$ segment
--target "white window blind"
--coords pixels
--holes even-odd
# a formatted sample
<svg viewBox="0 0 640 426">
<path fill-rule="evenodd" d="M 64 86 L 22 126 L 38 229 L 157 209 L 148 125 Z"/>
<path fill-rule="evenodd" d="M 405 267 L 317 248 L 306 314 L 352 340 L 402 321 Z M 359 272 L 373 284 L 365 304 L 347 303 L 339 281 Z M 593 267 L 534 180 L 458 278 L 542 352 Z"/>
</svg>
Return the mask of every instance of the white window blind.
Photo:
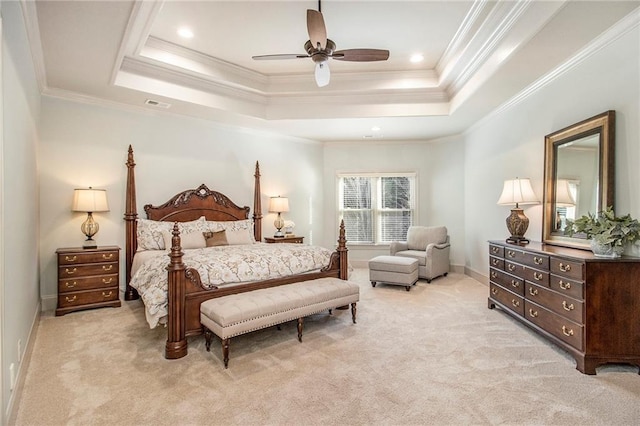
<svg viewBox="0 0 640 426">
<path fill-rule="evenodd" d="M 347 241 L 351 243 L 366 244 L 382 244 L 406 239 L 407 228 L 412 224 L 415 205 L 415 174 L 374 174 L 348 175 L 344 174 L 338 175 L 339 213 L 339 219 L 344 220 Z"/>
</svg>

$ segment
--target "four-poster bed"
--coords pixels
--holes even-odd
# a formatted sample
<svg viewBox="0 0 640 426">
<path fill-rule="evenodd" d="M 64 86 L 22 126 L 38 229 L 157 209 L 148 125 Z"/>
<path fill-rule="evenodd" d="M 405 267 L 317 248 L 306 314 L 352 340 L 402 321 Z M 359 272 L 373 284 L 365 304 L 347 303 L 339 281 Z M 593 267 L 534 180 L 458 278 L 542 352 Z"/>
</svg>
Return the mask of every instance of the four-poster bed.
<svg viewBox="0 0 640 426">
<path fill-rule="evenodd" d="M 171 245 L 166 262 L 167 285 L 167 311 L 166 324 L 168 332 L 164 356 L 169 359 L 181 358 L 187 354 L 187 337 L 198 335 L 203 332 L 200 320 L 200 303 L 213 298 L 265 288 L 328 277 L 347 279 L 348 271 L 347 251 L 344 224 L 340 226 L 337 249 L 330 253 L 328 264 L 312 271 L 256 281 L 240 282 L 230 286 L 204 285 L 196 269 L 184 264 L 184 254 L 182 249 L 179 223 L 195 221 L 203 218 L 208 221 L 227 222 L 241 221 L 249 219 L 250 208 L 238 206 L 222 193 L 210 190 L 204 184 L 197 188 L 178 193 L 161 206 L 144 205 L 147 220 L 162 222 L 173 222 L 171 241 Z M 126 232 L 126 277 L 125 300 L 139 299 L 139 293 L 131 286 L 134 257 L 138 249 L 138 220 L 134 169 L 135 165 L 132 147 L 129 146 L 127 164 L 126 210 L 124 216 Z M 262 240 L 261 224 L 262 220 L 259 165 L 256 161 L 255 172 L 253 222 L 253 236 L 258 243 Z M 285 246 L 284 244 L 266 246 Z"/>
</svg>

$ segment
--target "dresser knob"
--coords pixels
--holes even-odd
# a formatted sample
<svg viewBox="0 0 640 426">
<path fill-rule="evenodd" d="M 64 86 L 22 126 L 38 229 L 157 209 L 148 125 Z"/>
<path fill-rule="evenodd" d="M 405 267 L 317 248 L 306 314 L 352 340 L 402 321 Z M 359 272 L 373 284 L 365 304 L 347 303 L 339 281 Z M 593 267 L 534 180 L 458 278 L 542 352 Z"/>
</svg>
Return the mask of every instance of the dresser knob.
<svg viewBox="0 0 640 426">
<path fill-rule="evenodd" d="M 497 273 L 495 271 L 491 271 L 491 278 L 495 279 L 497 277 Z"/>
<path fill-rule="evenodd" d="M 75 295 L 71 298 L 70 299 L 67 295 L 65 298 L 66 301 L 69 302 L 73 302 L 77 300 L 77 295 Z"/>
<path fill-rule="evenodd" d="M 73 282 L 65 282 L 65 287 L 70 289 L 76 287 L 77 283 L 75 281 Z"/>
<path fill-rule="evenodd" d="M 529 294 L 532 296 L 537 296 L 538 294 L 538 290 L 531 287 L 529 287 Z"/>
<path fill-rule="evenodd" d="M 569 329 L 565 326 L 562 326 L 562 331 L 564 335 L 569 337 L 574 335 L 573 329 Z"/>
<path fill-rule="evenodd" d="M 529 315 L 534 318 L 538 316 L 538 312 L 533 310 L 533 309 L 530 308 L 529 311 Z"/>
<path fill-rule="evenodd" d="M 542 273 L 534 272 L 534 279 L 538 281 L 541 281 L 543 277 L 543 274 Z"/>
<path fill-rule="evenodd" d="M 499 253 L 498 252 L 498 248 L 496 247 L 492 247 L 491 250 L 493 254 Z"/>
<path fill-rule="evenodd" d="M 109 260 L 113 258 L 113 253 L 109 253 L 111 254 L 106 255 L 108 254 L 103 254 L 102 257 L 104 260 Z"/>
<path fill-rule="evenodd" d="M 568 282 L 566 283 L 561 280 L 560 279 L 559 284 L 560 288 L 564 290 L 569 290 L 571 288 L 571 284 Z"/>
<path fill-rule="evenodd" d="M 566 265 L 562 263 L 559 264 L 559 269 L 563 272 L 569 272 L 571 269 L 571 265 L 568 264 Z"/>
<path fill-rule="evenodd" d="M 516 268 L 516 266 L 512 264 L 509 264 L 507 267 L 507 269 L 511 272 L 513 272 Z"/>
<path fill-rule="evenodd" d="M 102 267 L 103 271 L 109 271 L 113 269 L 113 265 L 103 265 Z"/>
<path fill-rule="evenodd" d="M 514 307 L 518 307 L 520 306 L 520 302 L 518 300 L 512 299 L 512 304 Z"/>
<path fill-rule="evenodd" d="M 103 297 L 108 298 L 106 297 L 111 297 L 113 293 L 112 291 L 107 292 L 103 291 L 102 293 Z"/>
<path fill-rule="evenodd" d="M 536 256 L 534 256 L 534 264 L 539 265 L 543 263 L 543 259 Z"/>
<path fill-rule="evenodd" d="M 513 280 L 512 278 L 511 283 L 512 287 L 517 288 L 519 287 L 519 282 L 517 280 Z"/>
<path fill-rule="evenodd" d="M 110 284 L 113 280 L 113 278 L 106 279 L 104 278 L 103 277 L 102 282 L 105 284 Z"/>
<path fill-rule="evenodd" d="M 515 258 L 515 252 L 510 250 L 507 252 L 507 256 L 511 258 Z"/>
<path fill-rule="evenodd" d="M 65 268 L 65 272 L 67 275 L 71 275 L 75 273 L 77 270 L 77 268 L 69 269 L 71 268 Z"/>
<path fill-rule="evenodd" d="M 498 290 L 496 288 L 492 288 L 491 291 L 493 295 L 497 295 L 498 294 Z"/>
<path fill-rule="evenodd" d="M 567 304 L 567 302 L 565 301 L 562 302 L 563 309 L 567 310 L 565 311 L 570 311 L 574 310 L 574 306 L 571 302 L 571 304 Z"/>
<path fill-rule="evenodd" d="M 73 255 L 75 256 L 65 256 L 65 261 L 74 262 L 77 258 L 77 256 Z"/>
</svg>

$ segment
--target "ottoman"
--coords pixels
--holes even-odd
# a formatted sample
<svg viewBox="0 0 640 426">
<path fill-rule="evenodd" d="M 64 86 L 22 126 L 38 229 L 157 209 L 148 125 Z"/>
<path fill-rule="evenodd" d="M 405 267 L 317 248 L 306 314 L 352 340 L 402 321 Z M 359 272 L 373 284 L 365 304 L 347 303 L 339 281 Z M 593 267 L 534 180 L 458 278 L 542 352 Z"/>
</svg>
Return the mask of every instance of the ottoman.
<svg viewBox="0 0 640 426">
<path fill-rule="evenodd" d="M 418 279 L 418 260 L 414 258 L 403 257 L 399 256 L 383 256 L 373 257 L 369 262 L 369 275 L 372 286 L 375 287 L 377 282 L 382 282 L 390 284 L 404 286 L 407 291 L 410 291 L 412 285 L 416 283 Z"/>
</svg>

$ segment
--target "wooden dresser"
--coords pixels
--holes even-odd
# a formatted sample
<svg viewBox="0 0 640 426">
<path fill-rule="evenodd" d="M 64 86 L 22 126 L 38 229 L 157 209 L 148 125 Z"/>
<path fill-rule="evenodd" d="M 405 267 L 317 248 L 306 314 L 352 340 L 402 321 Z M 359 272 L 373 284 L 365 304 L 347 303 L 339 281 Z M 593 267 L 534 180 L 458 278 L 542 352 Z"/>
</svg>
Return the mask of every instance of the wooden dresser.
<svg viewBox="0 0 640 426">
<path fill-rule="evenodd" d="M 589 251 L 559 247 L 532 242 L 526 245 L 509 244 L 502 241 L 489 241 L 490 283 L 488 306 L 491 310 L 497 306 L 570 353 L 576 359 L 578 371 L 587 374 L 596 374 L 596 367 L 606 363 L 625 363 L 640 366 L 640 258 L 605 259 L 596 257 Z"/>
<path fill-rule="evenodd" d="M 119 299 L 119 254 L 120 248 L 116 246 L 103 246 L 96 249 L 70 248 L 61 248 L 57 250 L 58 276 L 58 296 L 56 316 L 79 310 L 104 307 L 118 307 L 122 305 Z"/>
</svg>

